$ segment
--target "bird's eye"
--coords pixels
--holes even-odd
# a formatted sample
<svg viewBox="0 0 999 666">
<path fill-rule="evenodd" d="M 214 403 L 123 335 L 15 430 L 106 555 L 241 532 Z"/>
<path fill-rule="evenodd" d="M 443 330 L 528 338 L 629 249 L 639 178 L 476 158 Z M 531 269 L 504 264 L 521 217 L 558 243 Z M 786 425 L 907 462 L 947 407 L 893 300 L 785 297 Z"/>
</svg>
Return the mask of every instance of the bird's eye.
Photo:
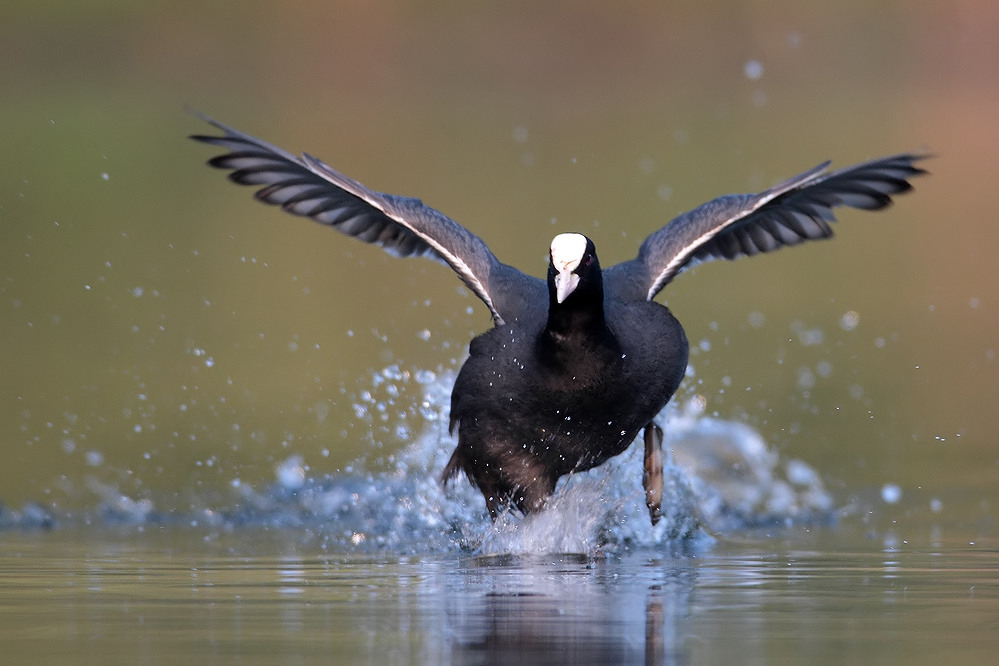
<svg viewBox="0 0 999 666">
<path fill-rule="evenodd" d="M 589 254 L 585 257 L 584 265 L 589 266 L 592 264 L 593 260 L 593 255 Z"/>
</svg>

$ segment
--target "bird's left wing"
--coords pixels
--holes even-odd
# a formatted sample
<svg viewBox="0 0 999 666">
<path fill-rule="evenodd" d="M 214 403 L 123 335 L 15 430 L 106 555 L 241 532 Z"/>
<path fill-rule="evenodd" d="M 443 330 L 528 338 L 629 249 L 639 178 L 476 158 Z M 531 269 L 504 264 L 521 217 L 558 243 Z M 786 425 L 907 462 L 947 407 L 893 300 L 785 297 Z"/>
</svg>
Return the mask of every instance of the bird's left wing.
<svg viewBox="0 0 999 666">
<path fill-rule="evenodd" d="M 636 259 L 608 268 L 623 297 L 650 300 L 684 268 L 694 263 L 718 258 L 731 259 L 767 252 L 806 241 L 830 237 L 834 233 L 830 224 L 835 219 L 832 209 L 840 205 L 869 210 L 881 210 L 892 203 L 891 196 L 911 190 L 910 178 L 926 172 L 915 164 L 929 155 L 904 153 L 875 160 L 827 173 L 829 161 L 759 193 L 722 196 L 679 216 L 643 241 Z"/>
</svg>

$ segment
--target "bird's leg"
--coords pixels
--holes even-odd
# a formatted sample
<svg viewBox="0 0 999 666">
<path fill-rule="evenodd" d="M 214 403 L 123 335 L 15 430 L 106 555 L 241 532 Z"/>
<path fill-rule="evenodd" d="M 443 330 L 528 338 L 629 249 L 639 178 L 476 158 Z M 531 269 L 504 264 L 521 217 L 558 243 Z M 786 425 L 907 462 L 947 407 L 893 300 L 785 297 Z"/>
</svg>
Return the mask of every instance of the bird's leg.
<svg viewBox="0 0 999 666">
<path fill-rule="evenodd" d="M 663 464 L 662 451 L 663 431 L 655 422 L 651 422 L 644 428 L 644 441 L 645 447 L 643 481 L 646 499 L 646 504 L 649 510 L 652 526 L 656 525 L 661 517 L 661 507 L 663 488 Z"/>
<path fill-rule="evenodd" d="M 483 495 L 491 519 L 494 523 L 500 514 L 506 509 L 510 502 L 511 496 L 509 491 L 501 489 L 500 484 L 494 483 L 488 480 L 476 480 L 475 484 Z"/>
</svg>

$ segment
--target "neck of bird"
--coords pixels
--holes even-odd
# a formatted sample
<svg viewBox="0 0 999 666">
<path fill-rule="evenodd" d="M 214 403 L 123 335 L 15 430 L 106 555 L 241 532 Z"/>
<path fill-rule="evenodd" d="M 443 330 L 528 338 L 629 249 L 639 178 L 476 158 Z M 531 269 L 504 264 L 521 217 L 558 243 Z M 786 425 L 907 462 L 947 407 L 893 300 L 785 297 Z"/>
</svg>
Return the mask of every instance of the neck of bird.
<svg viewBox="0 0 999 666">
<path fill-rule="evenodd" d="M 571 354 L 573 350 L 615 346 L 614 340 L 606 324 L 602 287 L 591 285 L 587 294 L 575 293 L 571 295 L 562 303 L 558 303 L 554 295 L 551 296 L 547 322 L 541 342 L 558 356 L 567 353 Z"/>
<path fill-rule="evenodd" d="M 586 335 L 606 329 L 606 325 L 602 299 L 580 306 L 570 298 L 560 304 L 552 301 L 549 312 L 546 330 L 558 336 L 567 337 L 572 337 L 576 335 Z"/>
</svg>

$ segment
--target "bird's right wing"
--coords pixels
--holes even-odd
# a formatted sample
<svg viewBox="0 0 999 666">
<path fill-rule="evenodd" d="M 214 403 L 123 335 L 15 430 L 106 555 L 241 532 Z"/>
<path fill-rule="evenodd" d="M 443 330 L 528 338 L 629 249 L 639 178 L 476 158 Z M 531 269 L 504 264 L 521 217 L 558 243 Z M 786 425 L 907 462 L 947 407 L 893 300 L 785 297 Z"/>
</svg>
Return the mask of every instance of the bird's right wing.
<svg viewBox="0 0 999 666">
<path fill-rule="evenodd" d="M 911 190 L 909 179 L 926 172 L 914 164 L 929 155 L 906 153 L 879 159 L 827 173 L 828 162 L 791 178 L 761 193 L 722 196 L 679 216 L 644 241 L 636 258 L 608 269 L 624 297 L 650 300 L 684 268 L 694 263 L 718 258 L 731 259 L 767 252 L 809 240 L 826 238 L 834 234 L 830 225 L 835 219 L 832 209 L 840 205 L 869 210 L 879 210 L 891 204 L 891 196 Z"/>
<path fill-rule="evenodd" d="M 511 267 L 501 264 L 481 239 L 448 217 L 417 199 L 377 192 L 342 174 L 307 153 L 300 157 L 197 113 L 204 120 L 225 133 L 220 136 L 194 135 L 192 139 L 226 148 L 228 152 L 211 159 L 209 165 L 230 171 L 229 178 L 240 185 L 261 186 L 254 196 L 261 201 L 278 206 L 289 213 L 310 218 L 360 240 L 377 245 L 395 256 L 427 256 L 449 265 L 464 283 L 486 304 L 497 324 L 503 323 L 503 302 L 509 289 L 502 280 L 525 276 Z"/>
</svg>

